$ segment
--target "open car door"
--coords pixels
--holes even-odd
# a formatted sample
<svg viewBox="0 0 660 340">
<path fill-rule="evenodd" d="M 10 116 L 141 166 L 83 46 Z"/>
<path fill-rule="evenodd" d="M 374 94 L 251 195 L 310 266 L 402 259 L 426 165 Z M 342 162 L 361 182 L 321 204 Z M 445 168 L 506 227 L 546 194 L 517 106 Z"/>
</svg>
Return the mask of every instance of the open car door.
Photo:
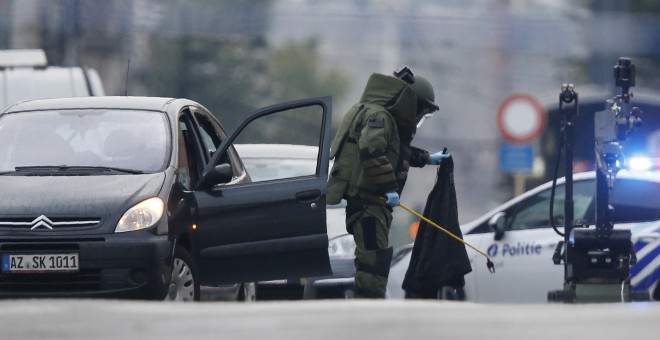
<svg viewBox="0 0 660 340">
<path fill-rule="evenodd" d="M 198 210 L 198 229 L 193 235 L 195 261 L 198 267 L 201 285 L 212 285 L 325 275 L 331 274 L 328 255 L 328 240 L 326 226 L 326 188 L 328 172 L 331 117 L 331 97 L 319 97 L 280 104 L 261 109 L 247 115 L 235 130 L 222 142 L 203 172 L 204 179 L 230 157 L 225 153 L 234 152 L 231 145 L 235 143 L 301 145 L 317 147 L 316 164 L 306 172 L 285 171 L 269 179 L 256 182 L 233 181 L 227 184 L 212 185 L 195 192 Z M 233 166 L 235 176 L 246 176 L 245 168 Z"/>
</svg>

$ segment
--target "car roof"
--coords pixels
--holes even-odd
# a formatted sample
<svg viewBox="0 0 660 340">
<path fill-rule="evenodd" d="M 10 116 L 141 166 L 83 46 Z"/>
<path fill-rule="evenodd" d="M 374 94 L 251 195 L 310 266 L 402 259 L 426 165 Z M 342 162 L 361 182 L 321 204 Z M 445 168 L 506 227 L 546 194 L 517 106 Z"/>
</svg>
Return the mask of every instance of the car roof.
<svg viewBox="0 0 660 340">
<path fill-rule="evenodd" d="M 102 108 L 107 109 L 130 109 L 139 110 L 166 111 L 166 106 L 175 99 L 171 98 L 153 97 L 122 96 L 100 96 L 96 97 L 79 97 L 31 100 L 19 102 L 5 108 L 2 113 L 13 113 L 27 111 L 52 110 L 77 109 L 85 108 L 90 109 Z"/>
<path fill-rule="evenodd" d="M 49 64 L 44 50 L 40 49 L 10 49 L 8 50 L 0 50 L 0 69 L 9 68 L 45 67 Z"/>
<path fill-rule="evenodd" d="M 624 169 L 617 173 L 615 177 L 615 183 L 617 178 L 624 179 L 633 179 L 651 181 L 656 182 L 660 182 L 660 171 L 638 171 L 628 170 Z M 573 174 L 573 179 L 575 180 L 592 179 L 596 177 L 596 171 L 589 171 L 585 172 Z M 564 183 L 566 178 L 562 177 L 561 179 L 558 179 L 557 183 Z M 551 181 L 540 186 L 549 187 L 552 183 Z"/>
</svg>

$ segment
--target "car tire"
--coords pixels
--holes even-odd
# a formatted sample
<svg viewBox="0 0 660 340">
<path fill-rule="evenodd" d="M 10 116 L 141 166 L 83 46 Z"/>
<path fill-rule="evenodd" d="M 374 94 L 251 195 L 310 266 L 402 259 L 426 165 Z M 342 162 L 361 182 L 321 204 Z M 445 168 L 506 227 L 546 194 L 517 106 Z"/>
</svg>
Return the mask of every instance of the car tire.
<svg viewBox="0 0 660 340">
<path fill-rule="evenodd" d="M 184 248 L 178 245 L 175 248 L 171 277 L 167 296 L 164 299 L 168 301 L 200 301 L 200 286 L 196 267 L 190 253 Z"/>
<path fill-rule="evenodd" d="M 348 288 L 343 291 L 343 298 L 346 299 L 354 299 L 355 297 L 355 293 L 353 288 Z"/>
<path fill-rule="evenodd" d="M 653 294 L 652 299 L 656 301 L 660 301 L 660 282 L 659 280 L 656 284 L 656 286 Z"/>
<path fill-rule="evenodd" d="M 247 302 L 252 302 L 256 301 L 256 284 L 253 282 L 249 282 L 245 283 L 242 283 L 240 286 L 237 298 L 238 301 Z"/>
<path fill-rule="evenodd" d="M 309 282 L 304 285 L 303 292 L 303 300 L 312 300 L 317 298 L 318 293 L 317 288 L 313 286 L 311 282 Z"/>
</svg>

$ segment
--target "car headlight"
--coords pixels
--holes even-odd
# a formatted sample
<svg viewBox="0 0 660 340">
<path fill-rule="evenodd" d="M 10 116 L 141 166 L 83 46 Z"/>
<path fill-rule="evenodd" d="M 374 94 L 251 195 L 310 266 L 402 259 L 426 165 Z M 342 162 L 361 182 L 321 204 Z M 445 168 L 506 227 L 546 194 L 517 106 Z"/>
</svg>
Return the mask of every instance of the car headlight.
<svg viewBox="0 0 660 340">
<path fill-rule="evenodd" d="M 354 258 L 355 247 L 355 243 L 352 235 L 348 234 L 343 234 L 345 235 L 338 236 L 329 240 L 329 244 L 328 251 L 330 258 Z"/>
<path fill-rule="evenodd" d="M 164 204 L 163 200 L 157 197 L 154 197 L 143 201 L 128 209 L 120 219 L 116 227 L 115 232 L 116 233 L 141 230 L 152 226 L 162 217 L 164 210 Z"/>
</svg>

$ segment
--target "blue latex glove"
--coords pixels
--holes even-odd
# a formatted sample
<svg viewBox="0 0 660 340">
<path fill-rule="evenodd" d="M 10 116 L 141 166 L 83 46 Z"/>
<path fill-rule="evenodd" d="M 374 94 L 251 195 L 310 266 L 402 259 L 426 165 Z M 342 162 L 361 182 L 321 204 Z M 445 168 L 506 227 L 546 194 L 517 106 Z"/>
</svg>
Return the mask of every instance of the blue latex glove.
<svg viewBox="0 0 660 340">
<path fill-rule="evenodd" d="M 452 155 L 450 153 L 445 151 L 441 151 L 433 154 L 429 156 L 429 164 L 436 165 L 438 165 L 440 163 L 442 159 L 448 158 Z"/>
<path fill-rule="evenodd" d="M 386 199 L 387 197 L 386 205 L 390 207 L 394 207 L 399 205 L 399 197 L 398 193 L 394 192 L 389 192 L 385 194 Z"/>
</svg>

